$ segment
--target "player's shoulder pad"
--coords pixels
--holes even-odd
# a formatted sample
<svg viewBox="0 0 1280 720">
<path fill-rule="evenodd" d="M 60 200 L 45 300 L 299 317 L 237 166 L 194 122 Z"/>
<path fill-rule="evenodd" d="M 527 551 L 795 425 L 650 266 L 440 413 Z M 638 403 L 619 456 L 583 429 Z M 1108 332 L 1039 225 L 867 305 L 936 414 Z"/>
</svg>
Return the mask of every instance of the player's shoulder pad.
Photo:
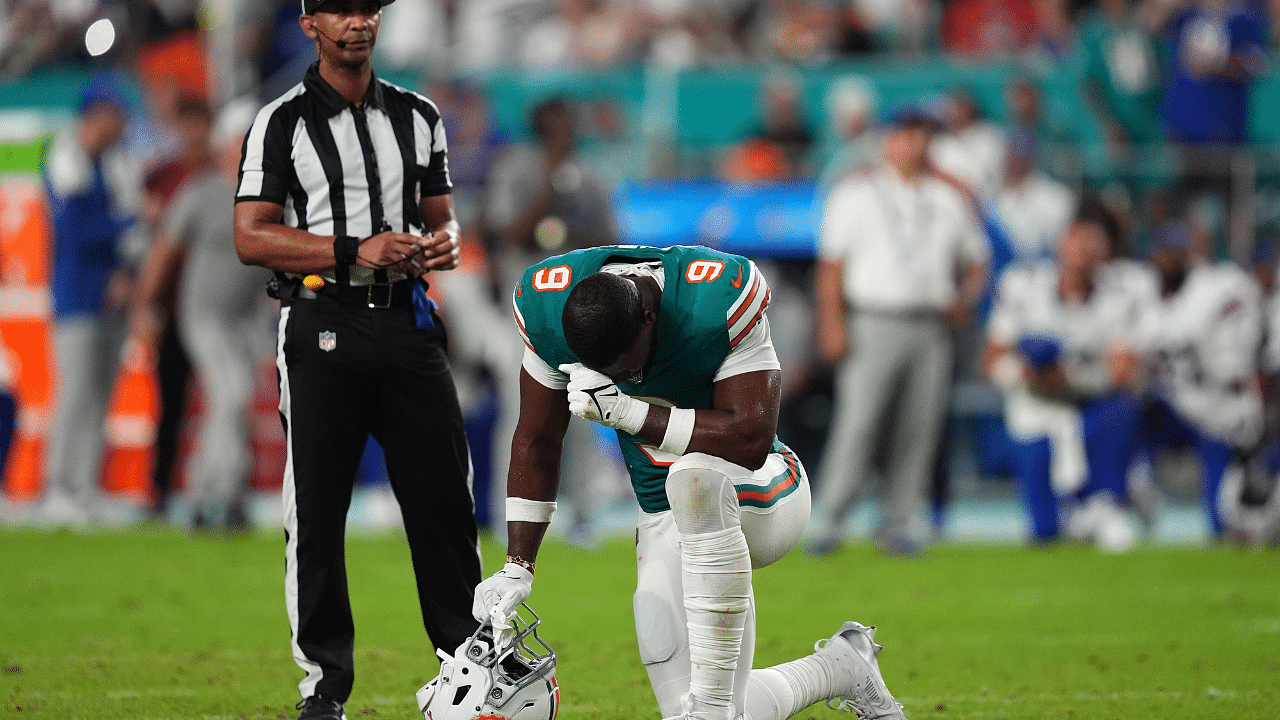
<svg viewBox="0 0 1280 720">
<path fill-rule="evenodd" d="M 731 270 L 734 274 L 730 282 L 732 300 L 726 313 L 726 319 L 730 347 L 736 346 L 762 319 L 770 301 L 770 289 L 767 281 L 754 262 L 739 256 L 731 256 L 735 260 L 726 270 Z"/>
<path fill-rule="evenodd" d="M 578 280 L 596 269 L 597 261 L 588 251 L 575 251 L 542 260 L 526 269 L 512 291 L 512 301 L 516 325 L 526 345 L 540 354 L 549 349 L 546 345 L 558 345 L 555 339 L 560 337 L 560 316 L 571 289 Z"/>
</svg>

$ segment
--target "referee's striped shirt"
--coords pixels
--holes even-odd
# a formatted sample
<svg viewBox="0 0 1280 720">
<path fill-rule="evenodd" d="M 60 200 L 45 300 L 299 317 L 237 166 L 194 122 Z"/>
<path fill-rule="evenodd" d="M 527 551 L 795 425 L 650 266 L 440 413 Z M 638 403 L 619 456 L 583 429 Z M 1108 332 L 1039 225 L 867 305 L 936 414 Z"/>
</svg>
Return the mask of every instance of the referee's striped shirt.
<svg viewBox="0 0 1280 720">
<path fill-rule="evenodd" d="M 364 103 L 358 108 L 346 100 L 320 76 L 317 63 L 310 65 L 302 82 L 260 110 L 245 140 L 235 201 L 266 201 L 284 206 L 283 223 L 319 235 L 343 235 L 366 238 L 386 230 L 423 234 L 420 198 L 451 193 L 445 134 L 438 108 L 427 98 L 374 77 Z M 349 282 L 355 285 L 404 279 L 402 273 L 351 266 Z M 323 274 L 330 281 L 345 281 L 330 270 Z"/>
</svg>

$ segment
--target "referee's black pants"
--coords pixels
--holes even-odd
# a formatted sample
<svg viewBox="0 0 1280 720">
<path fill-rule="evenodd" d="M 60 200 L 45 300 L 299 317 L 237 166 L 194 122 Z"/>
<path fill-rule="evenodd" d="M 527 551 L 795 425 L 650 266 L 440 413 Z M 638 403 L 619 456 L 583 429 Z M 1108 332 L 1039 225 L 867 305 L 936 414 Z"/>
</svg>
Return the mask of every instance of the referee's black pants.
<svg viewBox="0 0 1280 720">
<path fill-rule="evenodd" d="M 338 303 L 336 298 L 324 297 L 291 301 L 281 311 L 277 352 L 281 414 L 288 444 L 282 496 L 286 537 L 286 595 L 295 661 L 308 673 L 299 686 L 302 697 L 319 694 L 345 703 L 352 689 L 354 632 L 344 556 L 344 529 L 359 459 L 370 433 L 384 448 L 390 483 L 402 511 L 425 628 L 433 645 L 450 653 L 476 630 L 470 607 L 481 569 L 463 421 L 444 347 L 444 328 L 418 329 L 411 306 L 378 309 Z"/>
</svg>

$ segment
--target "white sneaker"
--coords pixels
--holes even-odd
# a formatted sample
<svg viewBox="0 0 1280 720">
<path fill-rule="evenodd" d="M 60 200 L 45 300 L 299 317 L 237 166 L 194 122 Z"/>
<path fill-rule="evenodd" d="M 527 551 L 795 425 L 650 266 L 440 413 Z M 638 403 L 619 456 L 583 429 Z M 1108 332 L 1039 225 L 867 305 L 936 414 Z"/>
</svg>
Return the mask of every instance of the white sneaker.
<svg viewBox="0 0 1280 720">
<path fill-rule="evenodd" d="M 1130 523 L 1124 511 L 1110 493 L 1098 493 L 1099 521 L 1095 537 L 1096 546 L 1104 552 L 1115 553 L 1124 553 L 1132 549 L 1139 539 L 1138 533 Z"/>
<path fill-rule="evenodd" d="M 826 704 L 833 709 L 853 713 L 861 720 L 873 720 L 883 718 L 902 720 L 906 718 L 901 706 L 888 691 L 878 667 L 877 656 L 883 647 L 874 642 L 875 628 L 851 621 L 845 623 L 837 634 L 829 639 L 819 640 L 815 645 L 815 651 L 831 656 L 837 666 L 849 674 L 848 689 L 828 700 Z"/>
<path fill-rule="evenodd" d="M 40 522 L 53 527 L 67 529 L 84 529 L 90 526 L 94 518 L 86 503 L 77 501 L 67 494 L 59 492 L 50 492 L 39 506 L 37 511 Z"/>
</svg>

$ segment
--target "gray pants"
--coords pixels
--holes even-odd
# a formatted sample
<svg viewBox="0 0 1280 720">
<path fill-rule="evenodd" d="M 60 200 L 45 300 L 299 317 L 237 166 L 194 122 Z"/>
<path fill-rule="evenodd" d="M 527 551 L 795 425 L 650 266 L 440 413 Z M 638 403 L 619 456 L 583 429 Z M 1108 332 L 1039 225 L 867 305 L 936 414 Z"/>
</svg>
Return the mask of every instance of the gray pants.
<svg viewBox="0 0 1280 720">
<path fill-rule="evenodd" d="M 826 538 L 838 538 L 864 478 L 869 474 L 881 437 L 885 440 L 884 472 L 887 483 L 883 536 L 888 540 L 919 540 L 912 526 L 923 504 L 925 490 L 932 470 L 949 395 L 953 346 L 950 332 L 942 318 L 923 318 L 865 312 L 852 314 L 848 323 L 851 352 L 836 372 L 834 416 L 818 475 L 817 503 L 827 525 L 821 530 Z"/>
<path fill-rule="evenodd" d="M 105 444 L 105 416 L 119 367 L 125 328 L 122 315 L 101 316 L 85 315 L 59 320 L 54 327 L 55 364 L 57 369 L 56 405 L 45 458 L 46 494 L 62 496 L 83 507 L 88 505 L 97 497 Z"/>
<path fill-rule="evenodd" d="M 264 354 L 264 325 L 260 314 L 245 318 L 227 318 L 215 316 L 183 317 L 180 324 L 182 341 L 191 358 L 204 392 L 205 409 L 194 454 L 190 462 L 188 476 L 192 506 L 196 512 L 216 526 L 225 524 L 233 507 L 244 500 L 250 476 L 252 457 L 250 442 L 248 408 L 253 396 L 256 363 Z"/>
</svg>

